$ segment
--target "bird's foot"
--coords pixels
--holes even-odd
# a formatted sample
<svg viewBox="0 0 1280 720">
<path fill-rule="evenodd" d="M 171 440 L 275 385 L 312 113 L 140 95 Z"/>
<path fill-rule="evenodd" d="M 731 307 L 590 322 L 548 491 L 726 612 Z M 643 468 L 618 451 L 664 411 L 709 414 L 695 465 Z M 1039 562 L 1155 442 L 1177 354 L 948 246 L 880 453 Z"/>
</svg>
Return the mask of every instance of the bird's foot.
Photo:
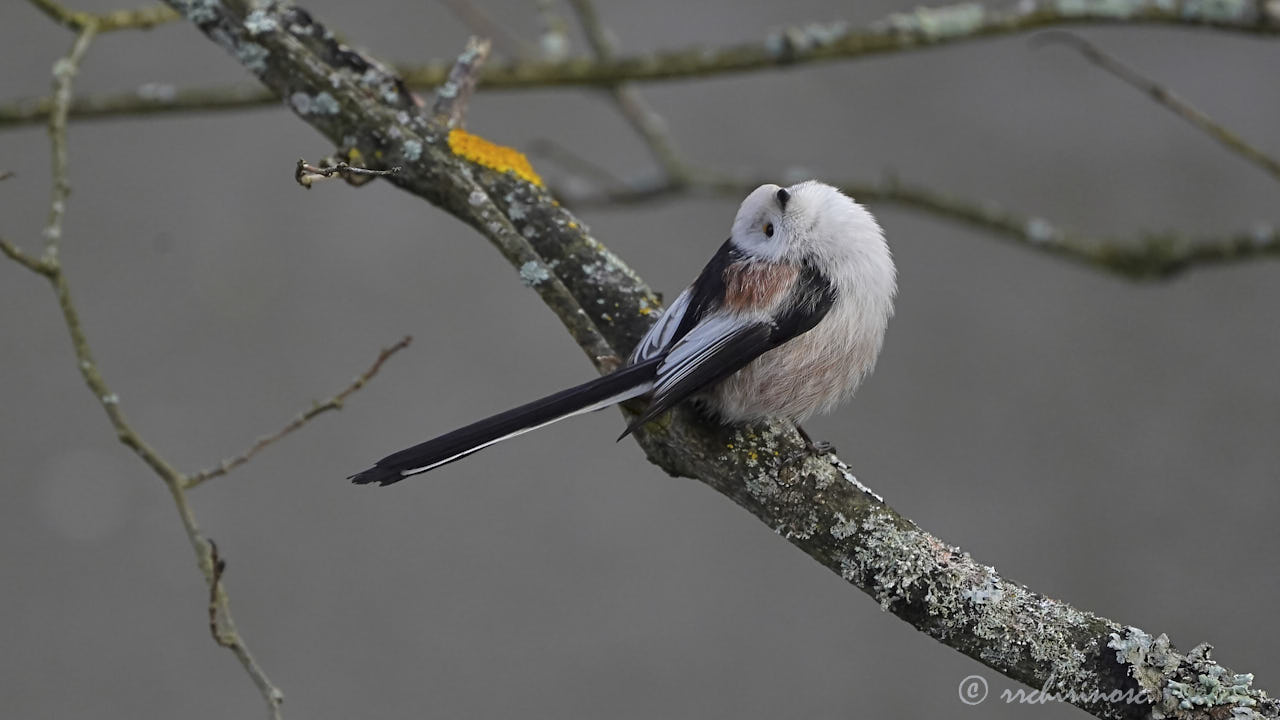
<svg viewBox="0 0 1280 720">
<path fill-rule="evenodd" d="M 825 441 L 814 441 L 804 429 L 801 425 L 797 425 L 796 428 L 799 434 L 804 441 L 804 448 L 798 451 L 792 456 L 792 460 L 802 460 L 808 457 L 821 457 L 829 454 L 833 454 L 837 451 L 832 443 Z"/>
</svg>

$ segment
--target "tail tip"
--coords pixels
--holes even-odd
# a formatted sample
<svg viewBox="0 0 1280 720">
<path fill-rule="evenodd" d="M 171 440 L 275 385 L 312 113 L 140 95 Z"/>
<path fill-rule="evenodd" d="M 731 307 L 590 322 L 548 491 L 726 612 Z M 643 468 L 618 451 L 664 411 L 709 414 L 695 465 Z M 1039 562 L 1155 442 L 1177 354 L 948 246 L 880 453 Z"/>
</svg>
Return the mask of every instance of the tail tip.
<svg viewBox="0 0 1280 720">
<path fill-rule="evenodd" d="M 376 484 L 384 487 L 394 483 L 402 479 L 401 473 L 385 468 L 375 466 L 364 471 L 352 475 L 347 477 L 353 484 L 362 485 Z"/>
</svg>

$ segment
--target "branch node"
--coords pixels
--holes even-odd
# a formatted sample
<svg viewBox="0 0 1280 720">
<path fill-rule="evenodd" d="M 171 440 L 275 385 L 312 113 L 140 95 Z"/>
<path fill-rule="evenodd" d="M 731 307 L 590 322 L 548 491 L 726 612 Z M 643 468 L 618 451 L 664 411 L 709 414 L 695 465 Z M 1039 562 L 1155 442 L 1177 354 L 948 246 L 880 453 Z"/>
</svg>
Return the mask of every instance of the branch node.
<svg viewBox="0 0 1280 720">
<path fill-rule="evenodd" d="M 457 58 L 445 82 L 437 88 L 433 111 L 436 120 L 450 129 L 463 127 L 464 121 L 470 98 L 474 91 L 482 68 L 491 50 L 491 42 L 487 39 L 472 36 L 468 40 L 464 50 Z"/>
</svg>

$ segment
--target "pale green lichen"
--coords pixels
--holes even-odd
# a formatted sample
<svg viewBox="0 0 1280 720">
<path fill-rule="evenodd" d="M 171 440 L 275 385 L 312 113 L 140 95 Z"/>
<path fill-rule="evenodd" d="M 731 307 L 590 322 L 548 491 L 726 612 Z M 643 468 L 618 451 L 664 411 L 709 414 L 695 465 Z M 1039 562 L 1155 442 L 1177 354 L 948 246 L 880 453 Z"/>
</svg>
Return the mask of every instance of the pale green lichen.
<svg viewBox="0 0 1280 720">
<path fill-rule="evenodd" d="M 423 151 L 423 144 L 414 138 L 404 141 L 402 149 L 403 154 L 406 159 L 412 162 L 421 158 Z"/>
<path fill-rule="evenodd" d="M 1264 247 L 1279 241 L 1280 235 L 1275 227 L 1266 222 L 1258 222 L 1250 229 L 1250 237 L 1254 244 L 1259 247 Z M 1276 3 L 1280 6 L 1280 0 Z"/>
<path fill-rule="evenodd" d="M 965 3 L 935 8 L 920 8 L 910 13 L 894 13 L 888 19 L 888 23 L 891 28 L 901 33 L 922 35 L 931 40 L 969 35 L 982 26 L 986 18 L 986 10 L 983 5 L 976 3 Z"/>
<path fill-rule="evenodd" d="M 802 26 L 792 27 L 772 32 L 765 38 L 764 44 L 766 51 L 775 56 L 781 56 L 790 52 L 805 52 L 834 45 L 848 35 L 849 29 L 848 23 L 841 21 L 829 23 L 812 23 Z"/>
<path fill-rule="evenodd" d="M 835 539 L 846 539 L 856 534 L 858 527 L 856 521 L 846 518 L 842 513 L 838 512 L 835 515 L 836 522 L 831 526 L 830 533 Z"/>
<path fill-rule="evenodd" d="M 1032 243 L 1039 244 L 1047 244 L 1056 241 L 1060 239 L 1060 233 L 1050 222 L 1042 218 L 1036 217 L 1032 217 L 1026 224 L 1024 231 L 1027 237 Z"/>
<path fill-rule="evenodd" d="M 146 101 L 161 102 L 169 102 L 175 99 L 177 92 L 176 87 L 171 84 L 163 83 L 144 83 L 137 88 L 136 93 L 139 98 Z"/>
<path fill-rule="evenodd" d="M 1123 18 L 1132 15 L 1143 3 L 1134 2 L 1134 0 L 1055 0 L 1055 9 L 1061 14 L 1071 16 L 1096 16 L 1116 18 Z"/>
<path fill-rule="evenodd" d="M 174 4 L 180 13 L 193 23 L 199 25 L 214 21 L 218 18 L 218 12 L 214 0 L 177 0 Z"/>
<path fill-rule="evenodd" d="M 936 560 L 922 549 L 924 539 L 916 529 L 902 530 L 890 514 L 874 509 L 863 522 L 864 540 L 856 547 L 852 565 L 863 579 L 871 581 L 871 591 L 883 609 L 888 610 L 893 604 L 907 599 L 913 587 L 924 584 L 926 597 L 934 597 L 932 576 L 939 569 Z"/>
<path fill-rule="evenodd" d="M 1233 674 L 1211 659 L 1211 645 L 1200 645 L 1182 657 L 1174 650 L 1167 636 L 1162 634 L 1154 638 L 1140 629 L 1128 626 L 1123 634 L 1112 633 L 1107 646 L 1116 651 L 1116 660 L 1127 666 L 1130 674 L 1150 696 L 1157 699 L 1152 715 L 1156 719 L 1171 717 L 1182 711 L 1198 708 L 1231 707 L 1233 717 L 1248 717 L 1256 715 L 1251 709 L 1267 698 L 1266 692 L 1252 687 L 1253 674 Z"/>
<path fill-rule="evenodd" d="M 244 24 L 250 35 L 256 35 L 278 29 L 279 25 L 275 16 L 262 9 L 257 9 L 250 13 L 245 19 Z"/>
<path fill-rule="evenodd" d="M 265 71 L 267 67 L 267 60 L 270 54 L 266 48 L 256 43 L 246 42 L 238 46 L 235 53 L 237 57 L 244 66 L 250 70 L 259 73 Z M 330 99 L 332 102 L 332 95 Z"/>
<path fill-rule="evenodd" d="M 292 94 L 289 99 L 291 105 L 299 115 L 307 115 L 311 114 L 326 115 L 337 114 L 341 109 L 336 99 L 325 90 L 315 96 L 311 96 L 304 92 L 299 91 Z"/>
<path fill-rule="evenodd" d="M 535 286 L 550 279 L 551 275 L 547 268 L 537 261 L 529 261 L 520 266 L 519 273 L 523 283 L 527 286 Z"/>
<path fill-rule="evenodd" d="M 1181 13 L 1184 18 L 1211 21 L 1233 21 L 1241 19 L 1253 10 L 1254 4 L 1248 0 L 1184 0 Z"/>
</svg>

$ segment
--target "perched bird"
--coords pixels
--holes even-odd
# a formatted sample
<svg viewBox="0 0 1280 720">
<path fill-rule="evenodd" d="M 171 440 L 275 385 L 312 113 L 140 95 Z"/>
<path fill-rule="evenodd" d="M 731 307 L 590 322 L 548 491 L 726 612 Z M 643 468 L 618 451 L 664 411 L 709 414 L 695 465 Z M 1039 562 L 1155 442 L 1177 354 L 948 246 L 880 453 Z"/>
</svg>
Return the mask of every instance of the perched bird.
<svg viewBox="0 0 1280 720">
<path fill-rule="evenodd" d="M 385 457 L 369 469 L 349 477 L 354 483 L 387 485 L 459 459 L 501 441 L 573 416 L 648 394 L 648 408 L 630 423 L 622 437 L 687 399 L 694 399 L 726 424 L 779 417 L 798 422 L 847 398 L 873 369 L 883 341 L 896 293 L 896 271 L 880 226 L 868 211 L 834 187 L 813 180 L 786 187 L 763 185 L 748 195 L 739 208 L 729 237 L 696 278 L 658 318 L 621 370 L 488 418 Z"/>
</svg>

